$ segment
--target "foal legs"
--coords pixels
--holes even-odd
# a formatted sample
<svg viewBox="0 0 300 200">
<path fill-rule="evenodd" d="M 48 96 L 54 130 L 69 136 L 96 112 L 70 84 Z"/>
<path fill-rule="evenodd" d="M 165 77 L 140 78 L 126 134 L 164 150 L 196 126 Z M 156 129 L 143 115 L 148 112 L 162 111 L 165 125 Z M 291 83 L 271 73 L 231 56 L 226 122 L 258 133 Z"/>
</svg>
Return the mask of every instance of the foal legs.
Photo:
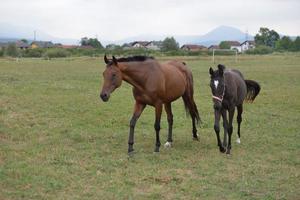
<svg viewBox="0 0 300 200">
<path fill-rule="evenodd" d="M 172 141 L 173 143 L 172 136 L 172 132 L 173 120 L 173 116 L 171 107 L 171 103 L 166 103 L 165 105 L 164 103 L 165 110 L 167 114 L 168 126 L 168 136 L 167 141 L 164 146 L 165 147 L 167 148 L 172 146 Z"/>
<path fill-rule="evenodd" d="M 238 136 L 237 143 L 241 144 L 239 143 L 241 143 L 240 138 L 240 127 L 242 120 L 243 107 L 242 103 L 241 105 L 238 105 L 237 108 L 237 117 L 238 129 L 238 133 L 237 131 Z"/>
<path fill-rule="evenodd" d="M 231 138 L 233 130 L 233 125 L 232 127 L 234 113 L 235 109 L 235 107 L 234 107 L 230 109 L 229 110 L 229 117 L 228 132 L 228 142 L 226 154 L 230 154 L 231 146 Z"/>
<path fill-rule="evenodd" d="M 219 123 L 221 114 L 219 110 L 215 110 L 215 118 L 214 129 L 217 137 L 217 141 L 219 148 L 220 152 L 224 153 L 225 151 L 225 149 L 222 144 L 220 137 L 220 130 Z"/>
<path fill-rule="evenodd" d="M 226 147 L 227 147 L 228 141 L 227 137 L 228 133 L 228 124 L 227 115 L 227 111 L 224 109 L 222 109 L 221 112 L 223 120 L 224 135 L 223 146 Z"/>
<path fill-rule="evenodd" d="M 140 103 L 136 101 L 135 103 L 134 112 L 132 117 L 130 121 L 130 129 L 128 143 L 128 154 L 132 153 L 134 151 L 133 147 L 134 141 L 134 131 L 135 125 L 137 121 L 144 109 L 146 105 L 144 104 L 140 104 Z"/>
<path fill-rule="evenodd" d="M 160 128 L 160 123 L 162 111 L 162 104 L 160 103 L 156 105 L 155 106 L 155 122 L 154 126 L 156 133 L 156 144 L 154 152 L 159 152 L 160 144 L 161 146 L 159 134 Z"/>
</svg>

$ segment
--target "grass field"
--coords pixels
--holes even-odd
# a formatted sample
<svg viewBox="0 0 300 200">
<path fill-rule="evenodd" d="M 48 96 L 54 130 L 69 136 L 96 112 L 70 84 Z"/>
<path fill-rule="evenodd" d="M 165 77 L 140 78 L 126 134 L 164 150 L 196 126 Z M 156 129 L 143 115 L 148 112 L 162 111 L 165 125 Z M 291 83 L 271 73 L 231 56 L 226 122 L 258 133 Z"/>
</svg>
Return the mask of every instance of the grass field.
<svg viewBox="0 0 300 200">
<path fill-rule="evenodd" d="M 186 117 L 182 100 L 173 103 L 174 125 L 174 146 L 170 149 L 161 148 L 160 154 L 154 154 L 155 135 L 153 127 L 154 121 L 154 108 L 147 107 L 138 122 L 135 130 L 135 146 L 136 154 L 130 159 L 127 155 L 127 144 L 129 125 L 134 103 L 131 91 L 131 86 L 124 82 L 121 87 L 113 93 L 108 103 L 103 103 L 99 98 L 104 67 L 102 58 L 83 58 L 47 60 L 22 59 L 18 62 L 7 59 L 0 59 L 0 199 L 167 199 L 300 199 L 300 124 L 300 54 L 281 54 L 264 56 L 241 56 L 236 64 L 233 57 L 217 57 L 217 62 L 241 70 L 246 78 L 258 81 L 263 89 L 253 104 L 245 104 L 241 134 L 241 145 L 236 144 L 236 121 L 234 125 L 232 156 L 219 153 L 213 128 L 213 112 L 209 84 L 208 68 L 212 66 L 211 57 L 202 57 L 178 58 L 185 61 L 193 71 L 195 86 L 195 100 L 204 123 L 199 130 L 200 142 L 192 141 L 191 120 Z M 162 117 L 161 141 L 165 143 L 167 135 L 167 122 L 165 112 Z"/>
</svg>

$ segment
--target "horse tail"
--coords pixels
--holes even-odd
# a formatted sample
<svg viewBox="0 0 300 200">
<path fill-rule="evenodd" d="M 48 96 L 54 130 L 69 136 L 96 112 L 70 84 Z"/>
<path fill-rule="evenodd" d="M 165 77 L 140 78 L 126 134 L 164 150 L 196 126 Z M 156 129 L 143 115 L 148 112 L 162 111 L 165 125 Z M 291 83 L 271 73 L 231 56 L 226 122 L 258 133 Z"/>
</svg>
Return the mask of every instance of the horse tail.
<svg viewBox="0 0 300 200">
<path fill-rule="evenodd" d="M 183 99 L 184 104 L 187 115 L 189 114 L 193 120 L 196 120 L 197 124 L 201 123 L 201 121 L 199 113 L 196 105 L 194 99 L 193 81 L 193 77 L 191 72 L 189 71 L 187 71 L 186 76 L 187 82 L 187 86 L 185 91 L 182 97 Z"/>
<path fill-rule="evenodd" d="M 251 80 L 245 80 L 245 81 L 247 88 L 246 101 L 253 102 L 256 97 L 259 93 L 261 88 L 259 84 L 255 81 Z"/>
</svg>

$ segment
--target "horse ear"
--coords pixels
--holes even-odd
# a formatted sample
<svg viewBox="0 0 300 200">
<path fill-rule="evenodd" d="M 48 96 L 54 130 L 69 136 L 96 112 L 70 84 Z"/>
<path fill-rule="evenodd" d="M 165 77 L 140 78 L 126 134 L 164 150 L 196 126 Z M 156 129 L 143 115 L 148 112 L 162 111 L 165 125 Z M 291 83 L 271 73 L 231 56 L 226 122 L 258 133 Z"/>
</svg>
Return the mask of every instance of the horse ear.
<svg viewBox="0 0 300 200">
<path fill-rule="evenodd" d="M 209 71 L 210 75 L 213 75 L 214 72 L 212 68 L 210 67 Z"/>
<path fill-rule="evenodd" d="M 218 65 L 218 66 L 219 73 L 222 77 L 225 69 L 225 66 L 221 64 Z"/>
<path fill-rule="evenodd" d="M 117 63 L 117 59 L 113 56 L 112 55 L 113 60 L 112 58 L 114 65 L 118 66 L 116 65 L 119 65 Z"/>
<path fill-rule="evenodd" d="M 109 62 L 109 61 L 106 56 L 106 53 L 104 56 L 104 61 L 107 65 Z"/>
</svg>

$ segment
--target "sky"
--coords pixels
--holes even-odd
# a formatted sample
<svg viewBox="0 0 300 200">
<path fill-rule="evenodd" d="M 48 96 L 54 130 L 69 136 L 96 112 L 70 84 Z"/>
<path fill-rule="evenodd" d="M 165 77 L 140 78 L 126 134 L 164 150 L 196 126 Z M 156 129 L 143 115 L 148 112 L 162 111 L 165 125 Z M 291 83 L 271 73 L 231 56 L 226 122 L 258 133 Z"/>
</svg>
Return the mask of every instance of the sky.
<svg viewBox="0 0 300 200">
<path fill-rule="evenodd" d="M 279 33 L 293 36 L 300 35 L 300 0 L 0 0 L 0 23 L 5 23 L 17 26 L 21 25 L 31 27 L 34 29 L 41 30 L 53 36 L 63 38 L 69 38 L 96 37 L 106 40 L 118 40 L 139 35 L 202 35 L 217 27 L 222 25 L 234 27 L 253 35 L 257 33 L 260 27 L 266 27 L 273 29 Z"/>
</svg>

